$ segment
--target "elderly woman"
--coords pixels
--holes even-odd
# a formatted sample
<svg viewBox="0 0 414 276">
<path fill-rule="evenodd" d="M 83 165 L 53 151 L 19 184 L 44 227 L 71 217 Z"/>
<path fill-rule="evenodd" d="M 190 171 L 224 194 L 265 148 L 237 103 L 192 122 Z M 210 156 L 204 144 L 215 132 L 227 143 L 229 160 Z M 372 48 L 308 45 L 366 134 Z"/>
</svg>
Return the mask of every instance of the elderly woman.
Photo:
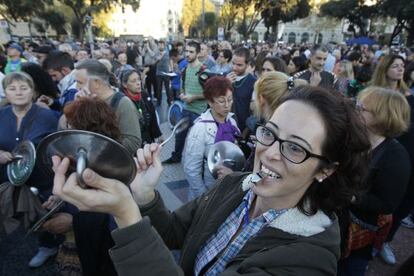
<svg viewBox="0 0 414 276">
<path fill-rule="evenodd" d="M 141 136 L 144 144 L 151 143 L 161 138 L 162 134 L 158 124 L 155 109 L 148 95 L 142 88 L 142 84 L 140 76 L 136 70 L 132 69 L 127 69 L 122 71 L 120 75 L 121 90 L 133 103 L 135 107 L 138 112 L 141 131 Z"/>
<path fill-rule="evenodd" d="M 206 160 L 209 150 L 213 144 L 222 141 L 226 141 L 235 142 L 235 137 L 240 134 L 238 127 L 230 112 L 233 102 L 231 81 L 224 77 L 213 77 L 205 83 L 203 94 L 210 107 L 207 111 L 201 114 L 195 121 L 187 137 L 183 155 L 184 161 L 183 165 L 185 174 L 189 184 L 189 193 L 188 198 L 191 200 L 199 196 L 211 188 L 215 181 L 208 168 Z"/>
<path fill-rule="evenodd" d="M 373 229 L 386 226 L 386 217 L 382 216 L 392 214 L 400 204 L 404 196 L 410 176 L 410 159 L 406 150 L 395 138 L 408 129 L 410 121 L 410 108 L 404 96 L 392 90 L 378 87 L 368 87 L 358 95 L 358 101 L 357 105 L 368 130 L 371 147 L 371 157 L 369 174 L 366 180 L 368 191 L 355 200 L 350 210 L 352 222 L 365 229 Z M 364 275 L 369 261 L 372 257 L 374 242 L 368 243 L 369 239 L 366 236 L 367 245 L 347 249 L 348 257 L 341 262 L 339 275 Z M 375 249 L 379 251 L 387 235 L 380 240 L 376 239 Z M 372 236 L 376 236 L 378 232 L 373 230 Z M 384 247 L 390 247 L 385 242 Z M 352 231 L 350 238 L 355 235 Z M 388 225 L 392 225 L 389 220 Z"/>
<path fill-rule="evenodd" d="M 8 181 L 6 171 L 7 163 L 13 159 L 12 150 L 21 142 L 27 140 L 31 141 L 35 145 L 39 144 L 40 140 L 57 129 L 57 124 L 58 120 L 53 111 L 41 107 L 33 103 L 35 92 L 35 87 L 32 78 L 27 74 L 23 72 L 14 72 L 5 76 L 3 80 L 3 85 L 6 97 L 11 104 L 0 109 L 0 183 Z M 50 234 L 44 233 L 39 237 L 39 253 L 30 261 L 29 266 L 34 267 L 40 266 L 51 256 L 56 255 L 58 242 Z M 38 188 L 42 199 L 46 200 L 51 191 L 52 187 L 52 179 L 44 175 L 36 165 L 31 175 L 26 184 Z"/>
<path fill-rule="evenodd" d="M 112 233 L 116 245 L 111 251 L 111 256 L 119 275 L 238 275 L 242 274 L 297 275 L 332 275 L 336 273 L 340 239 L 338 221 L 334 213 L 336 209 L 349 203 L 366 170 L 369 142 L 364 128 L 353 106 L 339 96 L 316 87 L 303 86 L 295 90 L 285 98 L 269 120 L 257 130 L 256 158 L 259 162 L 255 168 L 255 175 L 235 174 L 226 177 L 204 195 L 171 212 L 166 209 L 160 196 L 154 189 L 162 171 L 159 145 L 153 144 L 138 150 L 137 175 L 129 188 L 116 180 L 104 178 L 89 169 L 85 170 L 83 176 L 90 189 L 83 189 L 78 185 L 75 174 L 65 177 L 70 161 L 66 158 L 53 157 L 55 176 L 54 192 L 83 210 L 94 210 L 113 214 L 119 228 Z M 181 257 L 177 265 L 167 248 L 181 250 Z"/>
</svg>

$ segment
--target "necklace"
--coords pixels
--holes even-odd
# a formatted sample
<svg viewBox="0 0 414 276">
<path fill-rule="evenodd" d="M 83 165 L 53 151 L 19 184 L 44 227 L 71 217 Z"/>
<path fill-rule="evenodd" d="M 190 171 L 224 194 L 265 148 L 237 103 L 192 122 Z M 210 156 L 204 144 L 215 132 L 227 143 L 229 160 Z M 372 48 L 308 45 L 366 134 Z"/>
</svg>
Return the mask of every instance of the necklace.
<svg viewBox="0 0 414 276">
<path fill-rule="evenodd" d="M 233 87 L 237 89 L 238 88 L 242 86 L 243 86 L 244 83 L 248 77 L 248 75 L 247 75 L 239 81 L 235 81 L 233 84 Z"/>
</svg>

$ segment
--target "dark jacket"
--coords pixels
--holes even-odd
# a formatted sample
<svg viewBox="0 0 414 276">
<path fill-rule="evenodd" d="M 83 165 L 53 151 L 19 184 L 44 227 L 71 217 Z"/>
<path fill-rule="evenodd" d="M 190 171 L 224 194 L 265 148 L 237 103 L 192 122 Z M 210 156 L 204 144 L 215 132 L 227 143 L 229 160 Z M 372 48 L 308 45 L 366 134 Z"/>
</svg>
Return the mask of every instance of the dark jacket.
<svg viewBox="0 0 414 276">
<path fill-rule="evenodd" d="M 140 208 L 143 215 L 148 216 L 138 223 L 122 229 L 115 230 L 112 234 L 116 245 L 111 251 L 111 257 L 117 270 L 120 275 L 193 275 L 195 258 L 208 239 L 214 234 L 229 215 L 240 204 L 245 193 L 241 189 L 241 181 L 246 174 L 236 173 L 226 177 L 210 191 L 195 200 L 190 202 L 173 212 L 168 212 L 158 194 L 155 200 L 146 206 Z M 248 241 L 235 258 L 228 263 L 222 275 L 237 275 L 241 274 L 258 275 L 268 274 L 273 275 L 335 275 L 337 260 L 339 256 L 339 229 L 336 217 L 333 222 L 329 220 L 330 226 L 318 234 L 307 236 L 301 236 L 283 231 L 274 227 L 266 227 L 256 236 Z M 167 248 L 172 249 L 181 249 L 181 259 L 178 267 Z M 303 224 L 299 228 L 305 228 L 308 226 Z M 295 228 L 295 217 L 292 222 Z"/>
<path fill-rule="evenodd" d="M 335 75 L 333 73 L 323 70 L 320 74 L 321 80 L 319 86 L 323 87 L 327 89 L 333 89 L 335 85 L 337 80 Z M 309 82 L 312 75 L 312 72 L 308 69 L 303 71 L 302 71 L 295 74 L 294 77 L 296 79 L 301 79 L 305 80 Z"/>
<path fill-rule="evenodd" d="M 405 193 L 410 176 L 411 166 L 408 153 L 402 145 L 394 139 L 387 138 L 373 150 L 367 182 L 369 189 L 360 199 L 356 205 L 351 208 L 351 211 L 360 219 L 369 224 L 376 225 L 379 214 L 392 214 L 399 205 Z"/>
</svg>

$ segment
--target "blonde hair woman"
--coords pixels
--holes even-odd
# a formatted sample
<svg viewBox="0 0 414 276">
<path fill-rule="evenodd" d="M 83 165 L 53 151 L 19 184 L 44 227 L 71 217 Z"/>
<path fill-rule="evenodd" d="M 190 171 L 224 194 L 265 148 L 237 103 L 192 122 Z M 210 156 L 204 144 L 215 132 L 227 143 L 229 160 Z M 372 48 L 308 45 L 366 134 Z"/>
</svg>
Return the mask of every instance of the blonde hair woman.
<svg viewBox="0 0 414 276">
<path fill-rule="evenodd" d="M 275 71 L 273 72 L 267 72 L 258 79 L 255 84 L 255 113 L 257 117 L 265 119 L 269 119 L 280 103 L 281 98 L 288 93 L 288 91 L 298 86 L 307 84 L 307 82 L 303 80 L 299 79 L 294 79 L 290 77 L 284 73 Z"/>
<path fill-rule="evenodd" d="M 348 60 L 343 60 L 338 63 L 337 81 L 336 84 L 336 89 L 342 94 L 346 96 L 348 96 L 348 91 L 347 93 L 349 82 L 354 79 L 354 75 L 352 62 Z"/>
<path fill-rule="evenodd" d="M 394 138 L 400 135 L 408 129 L 410 122 L 410 108 L 404 96 L 392 90 L 379 87 L 371 86 L 362 91 L 358 96 L 357 106 L 368 131 L 368 136 L 371 146 L 371 158 L 368 175 L 364 183 L 367 189 L 366 193 L 356 197 L 350 209 L 352 227 L 348 229 L 355 229 L 356 225 L 364 229 L 372 229 L 370 236 L 365 239 L 367 243 L 362 246 L 347 246 L 346 258 L 340 262 L 338 275 L 363 275 L 369 262 L 372 258 L 372 252 L 382 251 L 390 246 L 385 241 L 384 233 L 380 234 L 378 229 L 385 229 L 391 225 L 390 215 L 397 209 L 402 201 L 410 178 L 410 158 L 405 148 Z M 350 230 L 350 237 L 354 236 L 355 232 Z"/>
</svg>

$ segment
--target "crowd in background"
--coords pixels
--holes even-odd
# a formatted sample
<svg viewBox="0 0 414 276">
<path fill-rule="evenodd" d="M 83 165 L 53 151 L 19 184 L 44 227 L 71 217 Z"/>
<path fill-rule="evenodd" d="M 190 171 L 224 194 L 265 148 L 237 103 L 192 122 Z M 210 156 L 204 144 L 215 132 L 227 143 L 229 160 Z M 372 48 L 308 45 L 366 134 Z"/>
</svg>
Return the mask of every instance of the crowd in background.
<svg viewBox="0 0 414 276">
<path fill-rule="evenodd" d="M 222 165 L 215 176 L 210 173 L 206 161 L 209 150 L 216 142 L 225 141 L 236 143 L 242 150 L 247 159 L 243 172 L 252 172 L 255 162 L 255 137 L 261 130 L 277 139 L 283 156 L 282 144 L 286 142 L 276 136 L 266 124 L 283 101 L 294 90 L 308 86 L 321 88 L 342 98 L 357 110 L 369 142 L 369 164 L 366 177 L 360 179 L 361 189 L 350 198 L 351 203 L 336 212 L 341 230 L 341 256 L 338 260 L 338 275 L 364 275 L 371 259 L 378 255 L 391 266 L 397 262 L 390 244 L 400 225 L 414 230 L 414 178 L 411 174 L 414 162 L 414 129 L 412 125 L 414 101 L 414 52 L 407 48 L 375 45 L 316 45 L 304 43 L 300 45 L 286 45 L 282 43 L 233 44 L 226 41 L 187 41 L 169 42 L 150 38 L 140 41 L 127 41 L 116 39 L 92 45 L 51 41 L 10 41 L 0 51 L 0 183 L 7 182 L 6 165 L 13 157 L 11 153 L 20 141 L 29 140 L 36 145 L 48 134 L 65 129 L 81 129 L 103 134 L 119 142 L 133 155 L 141 148 L 152 143 L 161 143 L 164 139 L 156 109 L 164 101 L 170 106 L 177 104 L 182 108 L 182 117 L 188 117 L 191 123 L 186 130 L 176 135 L 174 152 L 162 165 L 181 162 L 189 185 L 188 201 L 196 200 L 213 188 L 216 182 L 233 173 L 231 168 Z M 39 252 L 29 263 L 29 267 L 38 267 L 63 248 L 78 256 L 78 262 L 60 269 L 82 272 L 86 275 L 117 275 L 107 251 L 114 245 L 110 232 L 117 227 L 111 215 L 80 212 L 74 205 L 68 204 L 43 226 L 44 231 L 39 236 Z M 36 167 L 27 184 L 38 188 L 43 206 L 49 208 L 56 199 L 56 195 L 52 195 L 53 179 L 40 173 Z M 362 238 L 352 231 L 356 227 L 366 231 Z M 93 229 L 94 237 L 84 235 L 85 229 Z M 351 137 L 335 137 L 348 141 Z M 297 144 L 284 145 L 291 148 Z M 360 149 L 348 148 L 355 152 Z"/>
</svg>

